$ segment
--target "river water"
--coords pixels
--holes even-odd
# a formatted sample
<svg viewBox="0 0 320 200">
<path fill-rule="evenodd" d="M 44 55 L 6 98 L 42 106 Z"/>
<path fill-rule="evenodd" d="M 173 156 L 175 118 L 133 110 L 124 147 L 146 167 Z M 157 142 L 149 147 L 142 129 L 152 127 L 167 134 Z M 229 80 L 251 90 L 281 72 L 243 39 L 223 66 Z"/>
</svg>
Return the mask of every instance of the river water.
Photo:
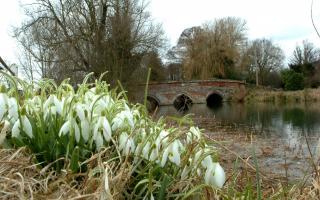
<svg viewBox="0 0 320 200">
<path fill-rule="evenodd" d="M 231 124 L 243 125 L 254 128 L 258 132 L 256 133 L 266 137 L 271 136 L 276 136 L 282 138 L 290 138 L 302 136 L 306 134 L 310 136 L 320 136 L 320 103 L 302 104 L 281 105 L 277 105 L 269 103 L 243 104 L 241 103 L 224 103 L 222 106 L 214 108 L 209 108 L 204 104 L 196 104 L 191 107 L 191 109 L 185 112 L 179 112 L 172 106 L 163 106 L 158 109 L 156 116 L 182 116 L 186 114 L 193 114 L 195 118 L 200 117 L 215 120 L 227 125 Z"/>
<path fill-rule="evenodd" d="M 279 174 L 288 176 L 292 179 L 299 179 L 308 173 L 312 172 L 311 162 L 318 163 L 320 155 L 320 144 L 319 140 L 320 136 L 320 103 L 314 103 L 282 105 L 267 103 L 244 104 L 240 103 L 224 103 L 221 107 L 209 108 L 204 104 L 195 104 L 187 111 L 183 113 L 179 112 L 172 106 L 164 106 L 159 108 L 155 117 L 164 116 L 182 116 L 186 114 L 193 114 L 193 119 L 204 119 L 205 123 L 199 123 L 200 127 L 208 130 L 209 134 L 215 135 L 216 133 L 228 130 L 232 127 L 235 134 L 254 134 L 256 138 L 254 145 L 257 150 L 261 149 L 261 155 L 260 164 L 266 167 L 274 166 L 278 165 L 276 170 L 272 170 Z M 234 139 L 232 148 L 237 148 L 234 150 L 245 154 L 247 151 L 244 146 L 248 147 L 248 144 L 239 142 Z M 284 162 L 289 167 L 284 170 L 279 166 L 284 166 Z M 266 153 L 269 148 L 270 154 Z"/>
</svg>

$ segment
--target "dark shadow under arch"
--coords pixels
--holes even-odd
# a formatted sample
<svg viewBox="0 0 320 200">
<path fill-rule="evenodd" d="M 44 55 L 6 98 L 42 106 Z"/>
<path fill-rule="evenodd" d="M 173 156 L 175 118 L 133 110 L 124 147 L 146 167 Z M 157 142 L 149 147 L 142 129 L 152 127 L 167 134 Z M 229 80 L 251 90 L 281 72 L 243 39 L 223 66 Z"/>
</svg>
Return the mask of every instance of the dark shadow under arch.
<svg viewBox="0 0 320 200">
<path fill-rule="evenodd" d="M 213 108 L 221 107 L 222 106 L 223 98 L 220 94 L 216 93 L 213 93 L 209 95 L 206 100 L 206 103 L 208 107 Z"/>
<path fill-rule="evenodd" d="M 160 105 L 160 103 L 155 97 L 151 96 L 147 96 L 147 106 L 146 104 L 148 112 L 154 112 Z"/>
<path fill-rule="evenodd" d="M 184 94 L 179 95 L 176 99 L 175 99 L 173 104 L 175 108 L 179 111 L 185 111 L 189 110 L 193 103 L 191 98 L 188 96 Z"/>
</svg>

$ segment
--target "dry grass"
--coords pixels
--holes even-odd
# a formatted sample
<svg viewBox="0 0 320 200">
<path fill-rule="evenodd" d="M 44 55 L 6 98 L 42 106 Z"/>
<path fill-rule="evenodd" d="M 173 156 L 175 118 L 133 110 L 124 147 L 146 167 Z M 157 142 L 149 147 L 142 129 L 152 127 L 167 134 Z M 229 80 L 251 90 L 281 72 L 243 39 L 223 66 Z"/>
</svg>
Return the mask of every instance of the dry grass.
<svg viewBox="0 0 320 200">
<path fill-rule="evenodd" d="M 0 198 L 3 199 L 106 199 L 103 187 L 103 164 L 100 158 L 107 156 L 105 151 L 95 155 L 87 161 L 90 165 L 88 172 L 81 174 L 74 174 L 64 171 L 58 174 L 48 168 L 50 167 L 41 168 L 33 163 L 33 158 L 25 148 L 21 148 L 17 150 L 0 149 Z M 256 184 L 256 171 L 242 159 L 242 167 L 230 172 L 226 185 L 223 189 L 208 193 L 203 195 L 201 199 L 256 199 L 257 195 Z M 274 199 L 318 199 L 320 192 L 320 183 L 319 179 L 314 178 L 310 184 L 299 184 L 288 186 L 278 179 L 274 179 L 267 176 L 261 175 L 262 195 L 263 199 L 267 198 Z M 124 199 L 121 195 L 124 189 L 130 178 L 130 174 L 125 173 L 131 171 L 127 166 L 121 166 L 118 174 L 110 177 L 109 182 L 114 199 Z"/>
<path fill-rule="evenodd" d="M 24 148 L 17 149 L 19 150 L 7 149 L 0 149 L 0 199 L 99 199 L 103 193 L 103 187 L 102 183 L 103 177 L 103 173 L 94 173 L 95 168 L 84 174 L 74 174 L 63 171 L 58 174 L 50 169 L 50 167 L 41 168 L 32 162 L 34 157 Z M 94 161 L 97 158 L 93 158 Z"/>
<path fill-rule="evenodd" d="M 248 102 L 266 102 L 283 103 L 287 103 L 308 102 L 316 102 L 320 101 L 320 88 L 316 89 L 308 89 L 296 91 L 278 91 L 263 89 L 251 89 L 246 97 L 245 101 Z"/>
</svg>

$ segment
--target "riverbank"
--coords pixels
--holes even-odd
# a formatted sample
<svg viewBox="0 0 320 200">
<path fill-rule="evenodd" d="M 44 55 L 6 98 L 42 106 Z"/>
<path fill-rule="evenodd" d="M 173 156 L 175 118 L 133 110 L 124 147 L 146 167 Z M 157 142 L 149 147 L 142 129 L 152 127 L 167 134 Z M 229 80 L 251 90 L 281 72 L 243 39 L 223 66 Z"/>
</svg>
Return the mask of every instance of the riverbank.
<svg viewBox="0 0 320 200">
<path fill-rule="evenodd" d="M 256 130 L 244 125 L 230 124 L 231 125 L 222 124 L 218 120 L 214 122 L 208 118 L 194 118 L 194 121 L 201 127 L 206 128 L 206 135 L 213 145 L 217 147 L 220 155 L 219 159 L 222 166 L 226 169 L 228 176 L 226 185 L 221 192 L 228 198 L 233 198 L 237 199 L 241 197 L 245 199 L 258 199 L 259 193 L 263 199 L 318 199 L 319 192 L 320 178 L 317 174 L 319 169 L 315 169 L 313 163 L 317 164 L 319 156 L 313 150 L 310 154 L 309 150 L 319 146 L 319 142 L 317 137 L 301 137 L 295 140 L 290 141 L 271 136 L 265 137 L 257 133 Z"/>
<path fill-rule="evenodd" d="M 248 103 L 266 102 L 281 103 L 293 103 L 312 102 L 320 102 L 320 88 L 316 89 L 307 89 L 296 91 L 290 91 L 276 90 L 264 88 L 248 88 L 247 90 L 247 94 L 245 98 L 245 102 Z"/>
<path fill-rule="evenodd" d="M 305 157 L 295 154 L 299 151 L 299 147 L 287 146 L 279 145 L 279 140 L 272 138 L 263 142 L 252 130 L 245 127 L 233 127 L 219 126 L 219 122 L 214 123 L 210 120 L 211 127 L 207 125 L 207 119 L 195 119 L 196 124 L 199 122 L 200 127 L 204 125 L 207 127 L 205 133 L 208 142 L 217 147 L 219 154 L 219 161 L 225 170 L 227 179 L 223 188 L 215 191 L 213 196 L 203 195 L 201 199 L 317 199 L 320 191 L 320 184 L 319 177 L 313 176 L 312 169 L 305 165 L 310 162 L 310 157 Z M 56 173 L 48 167 L 42 169 L 32 162 L 33 156 L 24 148 L 15 150 L 0 149 L 0 188 L 4 196 L 0 197 L 18 197 L 22 199 L 30 196 L 34 199 L 42 199 L 46 198 L 55 199 L 100 199 L 103 192 L 104 185 L 103 180 L 103 173 L 99 171 L 90 170 L 84 173 L 73 174 L 67 170 L 60 173 Z M 125 174 L 110 180 L 112 184 L 120 184 L 119 188 L 119 192 L 126 192 L 121 190 L 121 180 L 124 181 L 131 178 Z M 291 178 L 296 169 L 301 170 L 305 169 L 309 170 L 302 178 Z M 288 158 L 281 163 L 271 163 L 265 162 L 270 157 L 274 158 L 283 156 Z M 92 156 L 91 162 L 95 165 L 99 163 L 100 153 Z M 76 184 L 80 179 L 81 185 Z"/>
</svg>

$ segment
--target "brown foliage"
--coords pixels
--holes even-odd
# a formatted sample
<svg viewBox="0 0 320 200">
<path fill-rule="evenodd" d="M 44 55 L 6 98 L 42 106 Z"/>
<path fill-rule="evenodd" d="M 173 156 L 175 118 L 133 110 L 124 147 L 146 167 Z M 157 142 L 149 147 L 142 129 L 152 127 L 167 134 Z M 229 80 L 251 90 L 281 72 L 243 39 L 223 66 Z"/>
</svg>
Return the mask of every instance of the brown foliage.
<svg viewBox="0 0 320 200">
<path fill-rule="evenodd" d="M 35 63 L 40 65 L 41 76 L 53 78 L 57 80 L 62 80 L 67 77 L 71 77 L 74 82 L 80 81 L 85 73 L 94 72 L 98 76 L 105 71 L 109 72 L 107 78 L 109 82 L 114 82 L 118 79 L 123 82 L 130 81 L 130 76 L 136 69 L 140 67 L 140 62 L 144 55 L 155 50 L 162 46 L 163 42 L 163 32 L 161 26 L 153 23 L 148 12 L 146 10 L 146 2 L 138 0 L 103 0 L 99 1 L 91 0 L 83 0 L 79 1 L 73 0 L 62 1 L 46 0 L 37 0 L 32 4 L 27 6 L 26 9 L 29 18 L 21 27 L 16 30 L 16 36 L 24 49 L 35 62 L 31 63 L 25 63 L 26 67 L 30 69 Z"/>
<path fill-rule="evenodd" d="M 229 18 L 216 19 L 212 24 L 205 24 L 202 29 L 198 29 L 194 34 L 193 38 L 187 41 L 187 50 L 186 57 L 183 62 L 183 71 L 186 79 L 209 79 L 214 77 L 223 78 L 231 78 L 239 65 L 241 54 L 241 50 L 246 40 L 245 30 L 246 32 L 246 22 L 238 18 L 227 17 Z"/>
</svg>

